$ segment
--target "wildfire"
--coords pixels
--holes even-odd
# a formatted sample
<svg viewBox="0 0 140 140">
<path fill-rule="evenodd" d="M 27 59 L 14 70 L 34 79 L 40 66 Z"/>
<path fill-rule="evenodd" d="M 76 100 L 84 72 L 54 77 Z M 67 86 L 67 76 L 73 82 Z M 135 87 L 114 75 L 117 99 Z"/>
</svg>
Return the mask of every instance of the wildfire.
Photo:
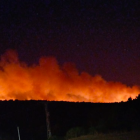
<svg viewBox="0 0 140 140">
<path fill-rule="evenodd" d="M 12 50 L 8 50 L 1 58 L 0 65 L 0 100 L 16 100 L 14 99 L 21 100 L 48 100 L 63 101 L 94 102 L 115 102 L 126 101 L 130 97 L 135 98 L 140 92 L 140 88 L 137 86 L 129 87 L 119 82 L 108 82 L 99 75 L 92 76 L 85 72 L 79 73 L 75 66 L 71 64 L 67 63 L 62 66 L 58 65 L 57 60 L 53 57 L 44 57 L 40 58 L 38 65 L 28 66 L 24 63 L 19 61 L 16 52 Z"/>
</svg>

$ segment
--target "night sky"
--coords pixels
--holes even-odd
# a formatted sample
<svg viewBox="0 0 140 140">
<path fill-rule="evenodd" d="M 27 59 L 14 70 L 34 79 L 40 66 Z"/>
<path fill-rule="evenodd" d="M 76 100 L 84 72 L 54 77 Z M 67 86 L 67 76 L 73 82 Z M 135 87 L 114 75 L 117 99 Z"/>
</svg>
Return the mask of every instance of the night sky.
<svg viewBox="0 0 140 140">
<path fill-rule="evenodd" d="M 114 0 L 110 1 L 106 0 L 0 0 L 0 56 L 8 49 L 13 49 L 18 52 L 20 60 L 25 62 L 30 65 L 37 64 L 40 57 L 43 56 L 55 56 L 61 66 L 64 62 L 74 62 L 79 72 L 85 71 L 92 75 L 99 74 L 107 81 L 118 81 L 128 85 L 140 85 L 140 39 L 139 41 L 140 33 L 140 4 L 139 0 Z"/>
</svg>

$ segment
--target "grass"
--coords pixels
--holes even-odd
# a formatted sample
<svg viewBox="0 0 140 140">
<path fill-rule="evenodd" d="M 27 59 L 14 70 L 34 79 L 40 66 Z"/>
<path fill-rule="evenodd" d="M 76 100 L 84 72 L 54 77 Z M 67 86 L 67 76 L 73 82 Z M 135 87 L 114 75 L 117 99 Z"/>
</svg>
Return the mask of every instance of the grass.
<svg viewBox="0 0 140 140">
<path fill-rule="evenodd" d="M 133 131 L 131 132 L 119 132 L 121 133 L 115 132 L 117 133 L 102 134 L 88 135 L 83 136 L 75 138 L 69 139 L 70 140 L 140 140 L 140 131 Z"/>
</svg>

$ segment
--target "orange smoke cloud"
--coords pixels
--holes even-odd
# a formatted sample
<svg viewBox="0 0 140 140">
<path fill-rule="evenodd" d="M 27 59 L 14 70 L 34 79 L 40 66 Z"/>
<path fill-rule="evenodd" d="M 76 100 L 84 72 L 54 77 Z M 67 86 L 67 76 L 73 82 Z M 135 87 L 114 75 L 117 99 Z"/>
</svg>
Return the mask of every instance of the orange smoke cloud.
<svg viewBox="0 0 140 140">
<path fill-rule="evenodd" d="M 16 52 L 12 50 L 8 50 L 1 58 L 0 65 L 0 100 L 16 100 L 14 99 L 23 100 L 51 100 L 62 101 L 95 102 L 115 102 L 126 101 L 130 97 L 135 98 L 140 92 L 140 88 L 137 86 L 129 87 L 119 82 L 108 82 L 101 77 L 100 75 L 92 76 L 85 72 L 79 73 L 75 66 L 73 64 L 67 63 L 62 66 L 58 65 L 57 60 L 53 57 L 41 57 L 38 65 L 28 66 L 26 64 L 19 61 Z"/>
</svg>

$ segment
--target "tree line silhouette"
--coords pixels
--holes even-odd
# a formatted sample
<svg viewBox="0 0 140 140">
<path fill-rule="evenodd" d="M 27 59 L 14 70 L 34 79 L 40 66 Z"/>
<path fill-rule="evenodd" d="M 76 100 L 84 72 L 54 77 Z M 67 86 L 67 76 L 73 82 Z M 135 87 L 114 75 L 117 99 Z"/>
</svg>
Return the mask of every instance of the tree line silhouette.
<svg viewBox="0 0 140 140">
<path fill-rule="evenodd" d="M 75 103 L 71 102 L 64 102 L 48 101 L 48 108 L 50 116 L 50 125 L 52 136 L 56 136 L 63 137 L 65 136 L 70 137 L 77 136 L 85 134 L 104 133 L 130 131 L 140 130 L 140 93 L 135 99 L 129 98 L 127 102 L 111 103 L 91 103 L 79 102 Z M 0 101 L 0 131 L 1 137 L 10 136 L 10 138 L 18 139 L 17 134 L 17 127 L 18 125 L 21 134 L 22 140 L 27 139 L 25 140 L 32 139 L 38 140 L 41 139 L 47 139 L 47 130 L 46 123 L 45 108 L 43 102 L 45 101 L 33 101 L 35 100 L 27 101 L 14 101 Z"/>
</svg>

